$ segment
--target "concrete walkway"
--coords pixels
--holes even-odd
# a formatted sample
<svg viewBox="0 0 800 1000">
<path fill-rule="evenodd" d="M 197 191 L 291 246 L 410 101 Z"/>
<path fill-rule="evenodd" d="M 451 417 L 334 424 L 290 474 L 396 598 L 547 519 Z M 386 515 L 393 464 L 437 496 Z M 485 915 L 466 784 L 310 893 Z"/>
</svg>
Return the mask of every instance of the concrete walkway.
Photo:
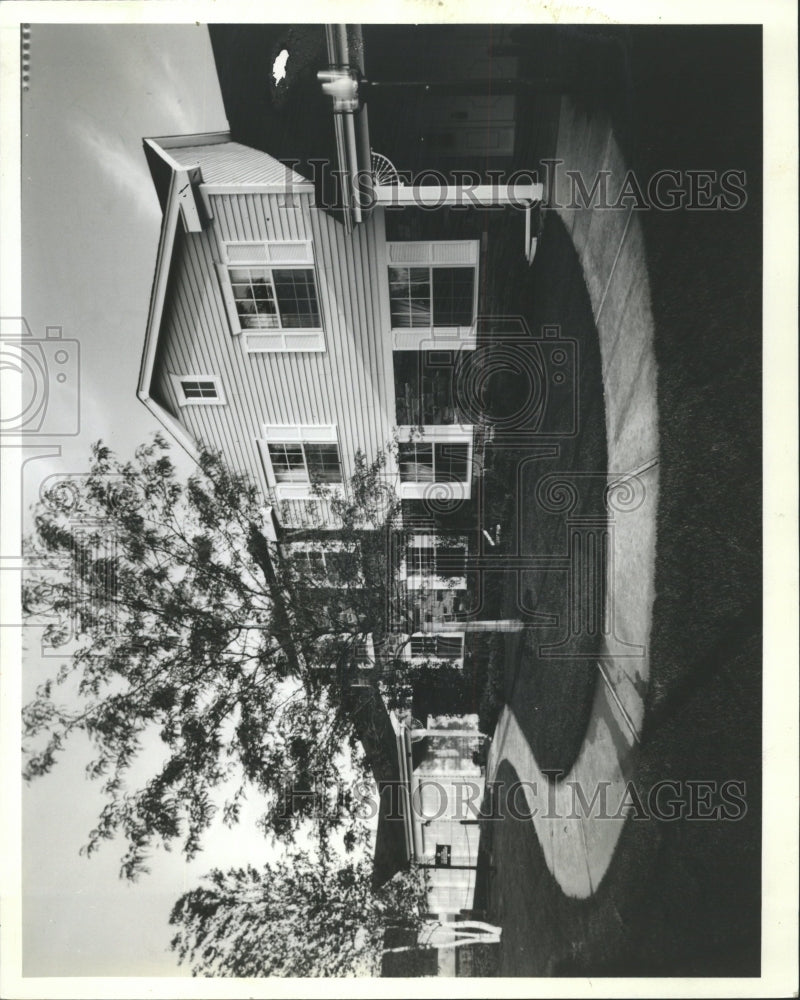
<svg viewBox="0 0 800 1000">
<path fill-rule="evenodd" d="M 610 518 L 613 522 L 613 558 L 609 560 L 607 585 L 611 600 L 595 698 L 585 740 L 571 773 L 557 785 L 548 784 L 510 707 L 505 708 L 498 722 L 488 762 L 487 781 L 493 781 L 502 762 L 509 761 L 523 782 L 528 807 L 549 868 L 566 895 L 585 899 L 596 891 L 607 870 L 625 822 L 625 786 L 632 777 L 649 673 L 648 649 L 654 593 L 658 475 L 658 427 L 652 314 L 641 224 L 631 208 L 605 209 L 586 207 L 556 209 L 571 235 L 582 266 L 599 335 L 604 387 L 609 475 L 615 485 L 609 491 Z M 579 171 L 589 191 L 598 170 L 610 171 L 608 201 L 613 205 L 625 174 L 624 161 L 606 118 L 580 114 L 566 97 L 561 104 L 556 158 L 564 161 L 555 171 L 554 190 L 545 193 L 546 203 L 567 206 L 572 202 L 570 182 L 565 170 Z M 579 785 L 588 804 L 601 784 L 605 787 L 606 808 L 583 809 L 574 786 Z"/>
</svg>

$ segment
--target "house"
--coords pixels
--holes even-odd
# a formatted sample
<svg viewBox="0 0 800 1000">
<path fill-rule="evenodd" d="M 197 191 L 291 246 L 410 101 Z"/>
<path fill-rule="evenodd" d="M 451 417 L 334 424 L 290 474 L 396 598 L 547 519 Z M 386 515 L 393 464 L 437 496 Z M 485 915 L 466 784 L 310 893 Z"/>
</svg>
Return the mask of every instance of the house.
<svg viewBox="0 0 800 1000">
<path fill-rule="evenodd" d="M 220 450 L 228 462 L 260 485 L 273 534 L 330 577 L 326 556 L 301 542 L 303 529 L 337 529 L 329 504 L 314 493 L 312 483 L 320 481 L 334 491 L 345 488 L 359 451 L 370 460 L 395 440 L 387 455 L 387 484 L 403 502 L 404 521 L 396 548 L 413 623 L 401 646 L 407 658 L 463 664 L 468 598 L 470 505 L 480 467 L 480 416 L 464 407 L 455 388 L 477 346 L 481 280 L 488 253 L 474 214 L 504 204 L 531 209 L 541 198 L 541 184 L 400 185 L 382 167 L 367 186 L 356 182 L 369 146 L 365 110 L 335 119 L 341 172 L 347 195 L 343 211 L 320 202 L 315 182 L 264 151 L 237 143 L 229 132 L 144 139 L 144 148 L 163 217 L 138 387 L 138 398 L 188 452 L 196 456 L 200 442 Z M 475 856 L 477 835 L 447 811 L 445 820 L 425 818 L 426 807 L 407 827 L 400 862 L 413 860 L 436 868 L 432 904 L 438 912 L 456 912 L 468 903 L 471 876 L 460 867 L 442 877 L 443 858 Z M 453 744 L 453 735 L 435 729 L 424 738 L 432 773 L 452 784 L 480 773 Z M 400 784 L 413 795 L 415 763 L 399 742 L 396 747 Z M 461 721 L 470 748 L 478 736 L 475 720 Z M 346 140 L 355 128 L 362 140 L 355 145 Z"/>
<path fill-rule="evenodd" d="M 476 415 L 461 412 L 454 391 L 456 366 L 475 348 L 481 269 L 485 252 L 479 239 L 400 238 L 414 220 L 431 232 L 438 212 L 420 209 L 431 190 L 377 185 L 375 203 L 359 224 L 348 226 L 315 202 L 314 184 L 266 153 L 243 146 L 224 133 L 145 139 L 145 152 L 162 209 L 163 219 L 138 389 L 139 398 L 191 455 L 201 441 L 222 451 L 228 461 L 260 485 L 277 530 L 334 526 L 326 503 L 313 495 L 313 479 L 336 489 L 350 478 L 358 450 L 372 459 L 396 437 L 397 449 L 388 454 L 387 475 L 409 510 L 404 573 L 411 591 L 423 584 L 453 604 L 453 592 L 465 588 L 466 542 L 458 534 L 445 546 L 416 502 L 469 501 L 476 477 Z M 469 203 L 533 199 L 540 193 L 527 184 L 519 189 L 467 189 Z M 458 203 L 465 191 L 451 186 L 438 194 L 438 202 Z"/>
</svg>

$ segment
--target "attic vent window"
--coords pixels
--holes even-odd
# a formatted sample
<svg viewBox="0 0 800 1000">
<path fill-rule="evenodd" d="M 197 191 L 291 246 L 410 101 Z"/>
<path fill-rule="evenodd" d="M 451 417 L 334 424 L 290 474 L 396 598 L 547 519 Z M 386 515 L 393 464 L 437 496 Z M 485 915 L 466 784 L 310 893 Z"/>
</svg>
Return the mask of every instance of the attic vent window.
<svg viewBox="0 0 800 1000">
<path fill-rule="evenodd" d="M 286 65 L 289 58 L 289 51 L 283 48 L 276 58 L 273 64 L 272 74 L 276 85 L 280 83 L 286 76 Z"/>
<path fill-rule="evenodd" d="M 220 381 L 216 376 L 205 374 L 190 374 L 186 375 L 170 375 L 177 391 L 179 406 L 196 405 L 225 405 L 225 400 Z"/>
</svg>

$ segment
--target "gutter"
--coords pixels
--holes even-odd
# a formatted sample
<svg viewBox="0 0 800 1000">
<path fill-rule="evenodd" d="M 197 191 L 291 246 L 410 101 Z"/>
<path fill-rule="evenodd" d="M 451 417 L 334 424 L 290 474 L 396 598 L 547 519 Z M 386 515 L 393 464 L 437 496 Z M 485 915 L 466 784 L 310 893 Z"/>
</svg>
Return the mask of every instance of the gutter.
<svg viewBox="0 0 800 1000">
<path fill-rule="evenodd" d="M 173 417 L 171 413 L 153 399 L 148 393 L 137 389 L 137 396 L 147 409 L 176 440 L 179 444 L 195 462 L 199 463 L 200 453 L 196 443 L 181 424 Z"/>
<path fill-rule="evenodd" d="M 358 138 L 358 156 L 362 171 L 361 186 L 356 197 L 363 197 L 367 205 L 372 205 L 372 158 L 369 134 L 367 103 L 363 103 L 356 117 L 355 122 Z M 353 54 L 356 67 L 364 78 L 366 73 L 364 55 L 364 44 L 362 28 L 360 23 L 352 26 L 355 50 Z"/>
</svg>

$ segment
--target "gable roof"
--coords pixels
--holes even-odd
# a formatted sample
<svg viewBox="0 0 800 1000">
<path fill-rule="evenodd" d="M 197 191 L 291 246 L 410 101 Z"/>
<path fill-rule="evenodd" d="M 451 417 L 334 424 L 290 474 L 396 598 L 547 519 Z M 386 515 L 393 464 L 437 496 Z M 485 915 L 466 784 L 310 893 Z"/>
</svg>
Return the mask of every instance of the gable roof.
<svg viewBox="0 0 800 1000">
<path fill-rule="evenodd" d="M 233 141 L 226 141 L 224 145 L 219 143 L 205 144 L 171 150 L 171 155 L 185 166 L 197 165 L 201 168 L 204 182 L 210 184 L 261 184 L 292 187 L 309 185 L 307 179 L 268 154 Z"/>
<path fill-rule="evenodd" d="M 192 457 L 197 458 L 197 447 L 180 423 L 167 409 L 151 396 L 150 391 L 178 225 L 182 222 L 185 229 L 191 231 L 200 226 L 195 195 L 200 184 L 231 185 L 262 184 L 295 190 L 308 190 L 308 181 L 268 154 L 231 141 L 229 131 L 217 132 L 143 139 L 144 151 L 163 215 L 137 391 L 138 398 Z"/>
</svg>

